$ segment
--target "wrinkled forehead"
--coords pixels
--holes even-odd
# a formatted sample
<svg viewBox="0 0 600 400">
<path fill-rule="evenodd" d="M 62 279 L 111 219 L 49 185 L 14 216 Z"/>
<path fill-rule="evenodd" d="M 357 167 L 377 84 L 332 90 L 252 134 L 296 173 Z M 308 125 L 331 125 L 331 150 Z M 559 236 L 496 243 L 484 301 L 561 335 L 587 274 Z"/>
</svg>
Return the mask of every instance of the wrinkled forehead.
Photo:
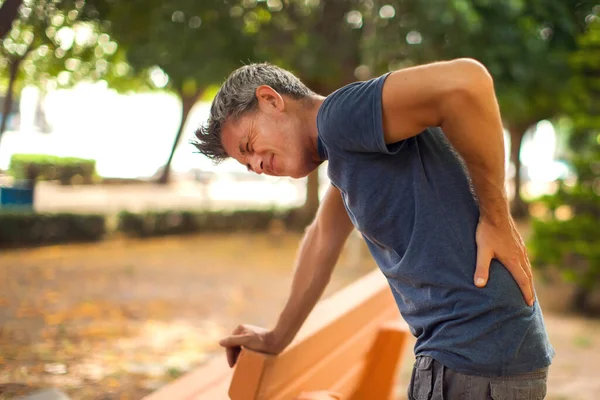
<svg viewBox="0 0 600 400">
<path fill-rule="evenodd" d="M 230 119 L 226 120 L 222 127 L 221 136 L 222 145 L 225 150 L 227 155 L 241 162 L 242 157 L 243 157 L 240 151 L 240 146 L 248 135 L 248 124 L 245 118 L 238 118 L 236 119 Z"/>
</svg>

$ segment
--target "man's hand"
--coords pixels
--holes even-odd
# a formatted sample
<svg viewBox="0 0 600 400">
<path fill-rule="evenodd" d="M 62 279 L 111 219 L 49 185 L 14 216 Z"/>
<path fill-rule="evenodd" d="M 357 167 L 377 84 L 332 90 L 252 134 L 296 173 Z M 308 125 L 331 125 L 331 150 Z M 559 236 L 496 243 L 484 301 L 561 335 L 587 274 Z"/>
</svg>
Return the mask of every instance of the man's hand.
<svg viewBox="0 0 600 400">
<path fill-rule="evenodd" d="M 269 354 L 277 354 L 283 350 L 278 347 L 272 331 L 259 327 L 251 325 L 239 325 L 230 336 L 222 339 L 219 343 L 221 346 L 226 348 L 227 359 L 230 367 L 234 366 L 241 351 L 241 346 L 256 351 Z"/>
<path fill-rule="evenodd" d="M 501 262 L 509 271 L 519 286 L 523 294 L 525 300 L 530 307 L 534 304 L 534 292 L 531 268 L 523 241 L 517 229 L 511 216 L 509 215 L 503 221 L 494 223 L 488 219 L 482 217 L 479 222 L 476 233 L 477 253 L 477 264 L 475 274 L 475 284 L 479 287 L 484 287 L 488 281 L 490 264 L 493 257 Z"/>
</svg>

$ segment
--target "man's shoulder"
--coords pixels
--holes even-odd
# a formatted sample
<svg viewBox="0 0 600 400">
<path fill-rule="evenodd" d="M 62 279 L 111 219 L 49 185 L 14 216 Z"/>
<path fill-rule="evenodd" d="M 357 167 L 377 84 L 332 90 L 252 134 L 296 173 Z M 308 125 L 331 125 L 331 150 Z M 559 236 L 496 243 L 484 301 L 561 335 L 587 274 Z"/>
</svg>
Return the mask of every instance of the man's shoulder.
<svg viewBox="0 0 600 400">
<path fill-rule="evenodd" d="M 387 74 L 365 81 L 353 82 L 336 90 L 325 99 L 319 108 L 317 116 L 317 127 L 319 136 L 326 146 L 343 149 L 349 151 L 376 151 L 379 146 L 373 146 L 374 142 L 369 135 L 379 135 L 381 128 L 381 94 L 384 81 L 389 74 Z"/>
<path fill-rule="evenodd" d="M 367 80 L 353 82 L 343 86 L 326 97 L 319 110 L 319 115 L 322 119 L 327 118 L 334 118 L 338 117 L 346 112 L 353 110 L 367 99 L 376 96 L 381 96 L 381 89 L 389 73 Z"/>
</svg>

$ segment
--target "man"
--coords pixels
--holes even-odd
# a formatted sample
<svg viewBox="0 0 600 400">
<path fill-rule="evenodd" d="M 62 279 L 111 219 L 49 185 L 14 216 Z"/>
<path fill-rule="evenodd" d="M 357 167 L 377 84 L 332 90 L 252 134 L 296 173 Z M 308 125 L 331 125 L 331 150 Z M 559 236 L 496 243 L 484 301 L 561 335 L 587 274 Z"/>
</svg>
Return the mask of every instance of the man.
<svg viewBox="0 0 600 400">
<path fill-rule="evenodd" d="M 354 226 L 361 232 L 382 273 L 386 276 L 400 310 L 416 339 L 416 361 L 409 389 L 409 399 L 540 399 L 545 396 L 547 372 L 554 352 L 548 341 L 541 311 L 535 298 L 531 272 L 523 242 L 510 215 L 504 184 L 504 149 L 501 119 L 491 76 L 479 62 L 469 59 L 460 59 L 399 70 L 368 81 L 349 84 L 325 98 L 310 91 L 291 73 L 266 63 L 243 66 L 230 75 L 214 99 L 208 124 L 197 131 L 197 148 L 216 161 L 232 157 L 252 171 L 279 176 L 304 177 L 326 160 L 331 183 L 313 223 L 308 227 L 300 247 L 290 296 L 273 330 L 242 324 L 220 342 L 227 350 L 230 366 L 235 363 L 240 346 L 276 355 L 290 343 L 323 292 L 343 245 Z"/>
</svg>

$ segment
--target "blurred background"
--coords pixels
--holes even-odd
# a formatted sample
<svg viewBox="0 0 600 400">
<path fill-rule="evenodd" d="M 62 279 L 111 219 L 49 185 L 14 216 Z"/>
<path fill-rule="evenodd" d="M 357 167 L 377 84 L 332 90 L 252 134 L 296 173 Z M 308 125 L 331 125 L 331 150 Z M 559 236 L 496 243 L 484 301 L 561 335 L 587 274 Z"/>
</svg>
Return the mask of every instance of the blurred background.
<svg viewBox="0 0 600 400">
<path fill-rule="evenodd" d="M 597 372 L 600 368 L 600 97 L 600 4 L 592 0 L 176 0 L 0 0 L 0 398 L 17 398 L 43 388 L 56 387 L 74 399 L 138 399 L 213 357 L 223 356 L 216 341 L 241 322 L 271 326 L 287 298 L 297 244 L 327 185 L 326 164 L 304 180 L 251 175 L 233 161 L 214 165 L 190 144 L 196 129 L 206 121 L 211 101 L 227 74 L 245 63 L 268 61 L 292 71 L 317 93 L 325 95 L 350 82 L 376 77 L 388 71 L 439 60 L 470 56 L 482 62 L 493 76 L 505 128 L 507 183 L 512 212 L 528 246 L 551 340 L 557 352 L 549 383 L 549 399 L 595 399 L 600 388 Z M 326 296 L 376 268 L 357 234 L 350 237 Z M 403 397 L 413 363 L 410 351 L 400 373 L 399 398 Z"/>
</svg>

